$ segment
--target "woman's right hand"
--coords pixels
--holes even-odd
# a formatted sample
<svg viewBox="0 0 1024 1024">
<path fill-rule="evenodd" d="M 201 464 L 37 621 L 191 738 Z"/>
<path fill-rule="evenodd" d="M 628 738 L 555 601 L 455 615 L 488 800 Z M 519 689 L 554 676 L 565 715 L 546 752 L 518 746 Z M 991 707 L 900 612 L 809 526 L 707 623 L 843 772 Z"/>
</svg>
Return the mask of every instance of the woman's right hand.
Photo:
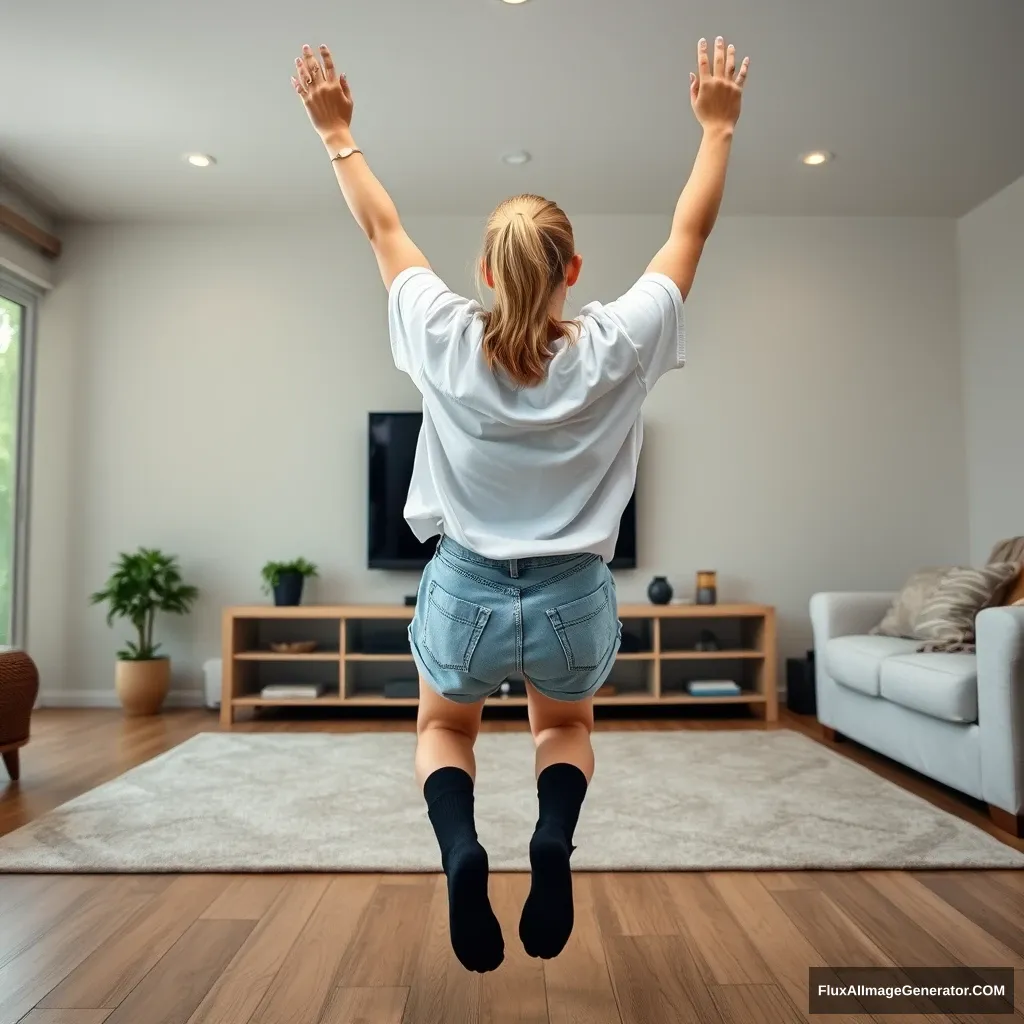
<svg viewBox="0 0 1024 1024">
<path fill-rule="evenodd" d="M 302 100 L 312 125 L 326 145 L 350 128 L 353 111 L 353 100 L 345 74 L 337 74 L 329 48 L 320 46 L 319 59 L 307 44 L 302 50 L 302 55 L 295 60 L 296 71 L 291 83 Z"/>
<path fill-rule="evenodd" d="M 698 74 L 690 73 L 690 99 L 695 116 L 705 131 L 718 129 L 731 131 L 738 120 L 741 108 L 742 92 L 749 66 L 749 57 L 743 59 L 737 71 L 735 47 L 730 44 L 727 48 L 723 37 L 718 37 L 715 42 L 713 60 L 710 56 L 707 40 L 702 38 L 698 45 Z"/>
</svg>

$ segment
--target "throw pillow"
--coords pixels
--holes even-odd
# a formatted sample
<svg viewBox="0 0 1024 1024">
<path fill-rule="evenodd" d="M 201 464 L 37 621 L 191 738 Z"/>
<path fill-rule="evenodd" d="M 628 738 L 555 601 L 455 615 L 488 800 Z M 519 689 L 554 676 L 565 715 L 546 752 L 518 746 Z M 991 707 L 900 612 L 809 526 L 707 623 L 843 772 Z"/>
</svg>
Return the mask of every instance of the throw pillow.
<svg viewBox="0 0 1024 1024">
<path fill-rule="evenodd" d="M 912 638 L 916 636 L 914 629 L 923 607 L 941 581 L 949 571 L 949 567 L 942 568 L 926 568 L 914 573 L 907 581 L 893 602 L 880 624 L 870 631 L 872 635 Z"/>
<path fill-rule="evenodd" d="M 982 568 L 955 568 L 948 571 L 922 607 L 913 634 L 913 638 L 928 641 L 924 649 L 930 651 L 949 651 L 970 648 L 974 641 L 974 622 L 978 612 L 999 599 L 1008 583 L 1015 578 L 1019 570 L 1018 563 L 994 563 Z"/>
</svg>

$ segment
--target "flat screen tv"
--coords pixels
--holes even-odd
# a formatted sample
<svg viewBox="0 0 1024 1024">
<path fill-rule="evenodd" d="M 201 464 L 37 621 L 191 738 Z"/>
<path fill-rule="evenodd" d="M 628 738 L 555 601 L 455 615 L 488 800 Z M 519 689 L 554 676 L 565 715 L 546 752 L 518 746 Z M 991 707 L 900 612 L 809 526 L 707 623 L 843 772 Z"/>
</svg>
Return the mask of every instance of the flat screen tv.
<svg viewBox="0 0 1024 1024">
<path fill-rule="evenodd" d="M 370 413 L 369 421 L 368 567 L 374 569 L 397 570 L 422 570 L 433 555 L 437 541 L 419 542 L 405 521 L 403 513 L 411 478 L 417 441 L 422 421 L 421 412 L 411 413 Z M 636 568 L 636 497 L 634 492 L 623 514 L 614 559 L 610 564 L 613 569 Z"/>
</svg>

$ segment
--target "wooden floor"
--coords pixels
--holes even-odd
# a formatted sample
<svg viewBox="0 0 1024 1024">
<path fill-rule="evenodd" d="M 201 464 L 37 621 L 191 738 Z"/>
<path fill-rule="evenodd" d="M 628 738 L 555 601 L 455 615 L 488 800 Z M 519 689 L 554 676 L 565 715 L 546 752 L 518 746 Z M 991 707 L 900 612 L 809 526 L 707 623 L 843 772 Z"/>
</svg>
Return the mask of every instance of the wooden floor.
<svg viewBox="0 0 1024 1024">
<path fill-rule="evenodd" d="M 1024 1018 L 1024 872 L 939 872 L 580 874 L 576 880 L 577 926 L 570 945 L 559 959 L 546 963 L 528 959 L 519 947 L 515 928 L 529 882 L 524 875 L 496 875 L 491 894 L 506 935 L 506 964 L 485 978 L 465 973 L 449 951 L 444 883 L 438 876 L 0 876 L 0 1024 L 512 1024 L 673 1024 L 684 1021 L 763 1024 L 809 1020 L 907 1022 L 930 1020 L 982 1021 Z M 23 750 L 22 782 L 0 788 L 0 833 L 6 832 L 201 731 L 219 729 L 215 716 L 192 710 L 134 722 L 108 711 L 43 711 L 35 714 L 33 742 Z M 1015 967 L 1017 1013 L 1012 1017 L 807 1015 L 807 973 L 809 966 L 956 966 Z M 836 748 L 977 825 L 991 828 L 980 808 L 851 744 Z M 410 722 L 243 724 L 242 729 L 408 729 Z M 663 721 L 607 723 L 610 728 L 709 728 L 720 724 Z M 818 736 L 816 725 L 785 717 L 782 724 Z M 519 722 L 496 722 L 489 729 L 521 729 Z"/>
</svg>

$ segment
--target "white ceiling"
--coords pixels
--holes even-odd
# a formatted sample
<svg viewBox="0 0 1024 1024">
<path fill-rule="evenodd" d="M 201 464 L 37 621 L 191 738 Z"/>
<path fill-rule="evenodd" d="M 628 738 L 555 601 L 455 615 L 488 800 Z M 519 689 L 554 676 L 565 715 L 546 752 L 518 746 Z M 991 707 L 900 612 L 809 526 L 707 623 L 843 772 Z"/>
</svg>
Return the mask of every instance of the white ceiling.
<svg viewBox="0 0 1024 1024">
<path fill-rule="evenodd" d="M 249 0 L 179 0 L 178 4 L 115 0 L 4 0 L 0 21 L 0 155 L 4 169 L 58 214 L 89 218 L 215 217 L 331 208 L 338 202 L 330 170 L 289 83 L 292 61 L 303 42 L 331 44 L 356 93 L 356 137 L 405 213 L 480 213 L 511 191 L 536 190 L 558 200 L 572 213 L 668 213 L 685 178 L 698 138 L 687 100 L 687 77 L 698 36 L 724 33 L 753 59 L 725 211 L 739 214 L 960 215 L 1024 173 L 1024 0 L 535 0 L 513 7 L 494 0 Z M 802 167 L 797 155 L 817 147 L 835 151 L 838 160 L 821 170 Z M 219 165 L 204 172 L 179 159 L 188 150 L 212 153 Z M 502 165 L 500 154 L 520 147 L 534 154 L 533 163 L 517 168 Z"/>
</svg>

